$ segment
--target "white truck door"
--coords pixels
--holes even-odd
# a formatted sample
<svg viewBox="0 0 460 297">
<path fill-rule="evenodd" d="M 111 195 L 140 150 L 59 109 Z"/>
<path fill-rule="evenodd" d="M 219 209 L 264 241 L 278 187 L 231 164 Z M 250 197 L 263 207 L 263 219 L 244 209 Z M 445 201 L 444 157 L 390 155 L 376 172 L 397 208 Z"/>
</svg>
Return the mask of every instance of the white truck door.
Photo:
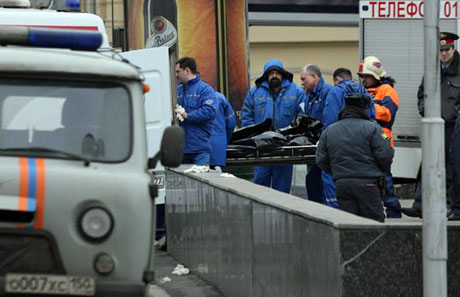
<svg viewBox="0 0 460 297">
<path fill-rule="evenodd" d="M 133 64 L 140 67 L 141 71 L 145 78 L 145 83 L 150 86 L 150 92 L 145 94 L 145 113 L 148 151 L 148 157 L 153 157 L 155 153 L 159 151 L 162 136 L 164 129 L 172 124 L 172 110 L 170 80 L 169 55 L 167 47 L 160 47 L 124 52 L 120 54 L 127 59 Z M 158 163 L 154 171 L 155 177 L 155 181 L 159 186 L 160 189 L 158 198 L 156 200 L 156 204 L 160 204 L 164 203 L 164 168 Z"/>
</svg>

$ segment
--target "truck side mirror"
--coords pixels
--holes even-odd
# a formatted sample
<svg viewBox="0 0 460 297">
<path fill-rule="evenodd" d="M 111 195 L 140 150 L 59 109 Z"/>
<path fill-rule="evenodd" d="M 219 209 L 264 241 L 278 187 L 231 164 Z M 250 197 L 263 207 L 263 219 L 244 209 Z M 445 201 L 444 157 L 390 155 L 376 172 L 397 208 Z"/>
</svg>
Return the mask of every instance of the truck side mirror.
<svg viewBox="0 0 460 297">
<path fill-rule="evenodd" d="M 164 167 L 177 167 L 181 164 L 183 155 L 185 142 L 184 137 L 184 132 L 182 128 L 178 126 L 171 126 L 166 128 L 163 134 L 160 150 L 154 157 L 148 160 L 148 168 L 151 169 L 155 168 L 159 159 Z"/>
</svg>

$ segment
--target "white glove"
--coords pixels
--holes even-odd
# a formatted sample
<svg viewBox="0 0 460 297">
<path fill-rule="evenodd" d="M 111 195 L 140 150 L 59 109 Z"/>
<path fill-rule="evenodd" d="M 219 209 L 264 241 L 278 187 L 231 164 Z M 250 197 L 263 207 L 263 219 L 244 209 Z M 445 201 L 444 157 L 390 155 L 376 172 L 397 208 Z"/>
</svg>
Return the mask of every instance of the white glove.
<svg viewBox="0 0 460 297">
<path fill-rule="evenodd" d="M 181 122 L 185 121 L 184 120 L 184 117 L 182 115 L 185 111 L 185 109 L 180 105 L 176 104 L 176 106 L 175 110 L 174 110 L 176 114 L 176 118 Z"/>
<path fill-rule="evenodd" d="M 177 104 L 176 105 L 175 110 L 174 110 L 176 113 L 181 114 L 185 112 L 185 110 L 181 105 Z"/>
</svg>

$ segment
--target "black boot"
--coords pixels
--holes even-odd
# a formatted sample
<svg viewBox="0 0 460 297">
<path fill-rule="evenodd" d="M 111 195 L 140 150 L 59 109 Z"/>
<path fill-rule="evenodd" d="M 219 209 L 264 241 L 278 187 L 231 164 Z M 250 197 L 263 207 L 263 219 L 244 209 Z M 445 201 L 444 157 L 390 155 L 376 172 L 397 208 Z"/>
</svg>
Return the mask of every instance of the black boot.
<svg viewBox="0 0 460 297">
<path fill-rule="evenodd" d="M 408 207 L 408 208 L 403 207 L 401 210 L 404 215 L 411 217 L 417 217 L 422 218 L 422 211 L 418 209 L 412 207 Z"/>
</svg>

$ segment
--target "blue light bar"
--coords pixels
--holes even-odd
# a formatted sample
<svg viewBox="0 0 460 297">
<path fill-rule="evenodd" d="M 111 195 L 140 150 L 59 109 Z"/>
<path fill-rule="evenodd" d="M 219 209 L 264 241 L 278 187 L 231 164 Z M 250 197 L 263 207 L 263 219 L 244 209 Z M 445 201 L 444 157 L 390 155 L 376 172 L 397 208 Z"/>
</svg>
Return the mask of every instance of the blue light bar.
<svg viewBox="0 0 460 297">
<path fill-rule="evenodd" d="M 101 32 L 92 31 L 74 30 L 48 29 L 36 28 L 28 28 L 28 45 L 33 46 L 55 48 L 63 48 L 87 51 L 96 51 L 101 45 L 103 40 Z"/>
<path fill-rule="evenodd" d="M 66 0 L 66 4 L 70 9 L 75 10 L 80 10 L 80 1 L 78 0 Z"/>
</svg>

